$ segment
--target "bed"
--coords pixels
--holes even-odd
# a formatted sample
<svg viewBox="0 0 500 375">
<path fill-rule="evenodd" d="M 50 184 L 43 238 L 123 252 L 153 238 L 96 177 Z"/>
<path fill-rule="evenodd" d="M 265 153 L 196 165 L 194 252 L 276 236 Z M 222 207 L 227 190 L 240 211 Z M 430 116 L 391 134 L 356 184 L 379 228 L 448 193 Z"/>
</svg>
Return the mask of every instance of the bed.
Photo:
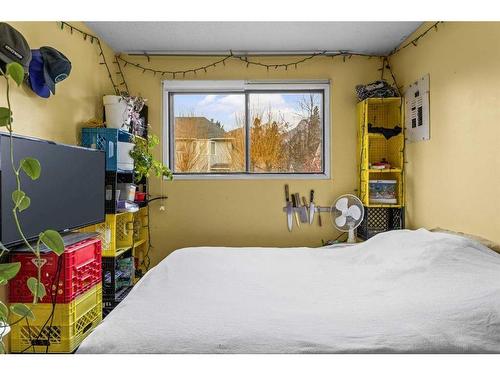
<svg viewBox="0 0 500 375">
<path fill-rule="evenodd" d="M 475 241 L 449 234 L 435 233 L 421 229 L 386 232 L 354 246 L 335 248 L 228 248 L 202 247 L 176 250 L 143 277 L 121 304 L 116 307 L 80 346 L 78 353 L 481 353 L 500 353 L 500 255 Z"/>
</svg>

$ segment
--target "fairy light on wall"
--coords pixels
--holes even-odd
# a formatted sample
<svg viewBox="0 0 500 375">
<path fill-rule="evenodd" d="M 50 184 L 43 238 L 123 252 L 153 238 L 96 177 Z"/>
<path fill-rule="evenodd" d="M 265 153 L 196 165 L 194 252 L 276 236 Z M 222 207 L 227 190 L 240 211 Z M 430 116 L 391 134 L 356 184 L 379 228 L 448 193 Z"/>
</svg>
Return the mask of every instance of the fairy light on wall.
<svg viewBox="0 0 500 375">
<path fill-rule="evenodd" d="M 125 58 L 120 55 L 116 55 L 114 63 L 117 64 L 118 71 L 116 74 L 121 76 L 122 83 L 117 84 L 113 81 L 111 70 L 106 60 L 99 38 L 76 27 L 68 23 L 63 21 L 60 25 L 61 30 L 69 29 L 70 33 L 77 32 L 82 35 L 85 41 L 90 41 L 91 45 L 95 41 L 99 49 L 99 54 L 102 59 L 101 65 L 105 65 L 110 80 L 116 93 L 120 93 L 120 86 L 124 87 L 128 93 L 128 88 L 123 73 L 124 68 L 128 66 L 136 69 L 144 73 L 150 73 L 157 77 L 177 79 L 184 78 L 188 76 L 195 76 L 199 73 L 207 73 L 209 69 L 225 66 L 229 60 L 234 60 L 245 64 L 248 69 L 251 66 L 260 67 L 270 71 L 298 69 L 299 65 L 306 63 L 313 59 L 321 57 L 329 57 L 333 59 L 339 57 L 345 62 L 355 56 L 371 58 L 378 58 L 382 60 L 382 66 L 381 71 L 382 78 L 386 68 L 390 73 L 396 85 L 396 80 L 389 61 L 390 57 L 409 47 L 417 47 L 420 40 L 433 30 L 438 30 L 438 26 L 444 21 L 439 21 L 434 23 L 417 36 L 400 47 L 396 48 L 387 55 L 380 55 L 366 54 L 347 51 L 338 51 L 334 52 L 324 51 L 313 53 L 297 60 L 283 63 L 270 64 L 252 59 L 245 55 L 238 55 L 234 54 L 230 51 L 225 55 L 209 63 L 193 68 L 182 70 L 168 70 L 156 69 L 130 60 Z M 149 64 L 153 57 L 145 52 L 143 55 L 147 58 Z M 123 63 L 123 69 L 120 64 Z"/>
</svg>

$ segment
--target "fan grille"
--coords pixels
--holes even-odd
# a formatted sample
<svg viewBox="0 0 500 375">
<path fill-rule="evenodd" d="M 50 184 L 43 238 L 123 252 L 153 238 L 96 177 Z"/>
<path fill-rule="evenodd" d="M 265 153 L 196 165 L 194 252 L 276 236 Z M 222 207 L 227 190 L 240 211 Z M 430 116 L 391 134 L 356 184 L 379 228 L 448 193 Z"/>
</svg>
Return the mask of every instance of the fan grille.
<svg viewBox="0 0 500 375">
<path fill-rule="evenodd" d="M 350 194 L 346 194 L 339 197 L 335 202 L 331 209 L 331 217 L 333 225 L 339 230 L 346 231 L 350 229 L 354 229 L 360 225 L 363 218 L 363 213 L 364 207 L 362 203 L 358 197 Z M 346 222 L 343 226 L 339 226 L 335 223 L 336 218 L 340 217 L 342 213 L 339 209 L 336 208 L 337 203 L 343 199 L 347 199 L 347 208 L 353 206 L 358 206 L 361 211 L 361 218 L 357 220 L 351 217 L 346 217 Z"/>
</svg>

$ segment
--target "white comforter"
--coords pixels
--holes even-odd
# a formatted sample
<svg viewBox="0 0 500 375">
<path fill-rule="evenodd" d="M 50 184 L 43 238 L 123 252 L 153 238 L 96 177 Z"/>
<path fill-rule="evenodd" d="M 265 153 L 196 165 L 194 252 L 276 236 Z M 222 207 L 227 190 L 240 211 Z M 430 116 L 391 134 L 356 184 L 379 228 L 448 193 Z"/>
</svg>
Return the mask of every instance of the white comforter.
<svg viewBox="0 0 500 375">
<path fill-rule="evenodd" d="M 332 249 L 288 248 L 188 248 L 175 251 L 145 276 L 124 300 L 80 346 L 78 353 L 290 353 L 461 352 L 500 352 L 500 255 L 473 241 L 446 234 L 437 234 L 422 229 L 415 231 L 398 231 L 381 234 L 368 241 L 351 247 Z"/>
</svg>

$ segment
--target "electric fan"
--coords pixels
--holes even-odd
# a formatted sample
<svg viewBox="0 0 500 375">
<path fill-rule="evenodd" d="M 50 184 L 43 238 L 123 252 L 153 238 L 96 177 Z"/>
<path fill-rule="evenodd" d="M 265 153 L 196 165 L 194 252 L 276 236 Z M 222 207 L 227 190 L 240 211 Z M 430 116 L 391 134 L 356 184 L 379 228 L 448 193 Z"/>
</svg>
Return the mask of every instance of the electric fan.
<svg viewBox="0 0 500 375">
<path fill-rule="evenodd" d="M 355 243 L 356 241 L 354 231 L 362 222 L 364 214 L 364 208 L 359 198 L 350 194 L 346 194 L 339 197 L 331 208 L 331 216 L 333 224 L 339 231 L 348 232 L 348 243 Z"/>
</svg>

